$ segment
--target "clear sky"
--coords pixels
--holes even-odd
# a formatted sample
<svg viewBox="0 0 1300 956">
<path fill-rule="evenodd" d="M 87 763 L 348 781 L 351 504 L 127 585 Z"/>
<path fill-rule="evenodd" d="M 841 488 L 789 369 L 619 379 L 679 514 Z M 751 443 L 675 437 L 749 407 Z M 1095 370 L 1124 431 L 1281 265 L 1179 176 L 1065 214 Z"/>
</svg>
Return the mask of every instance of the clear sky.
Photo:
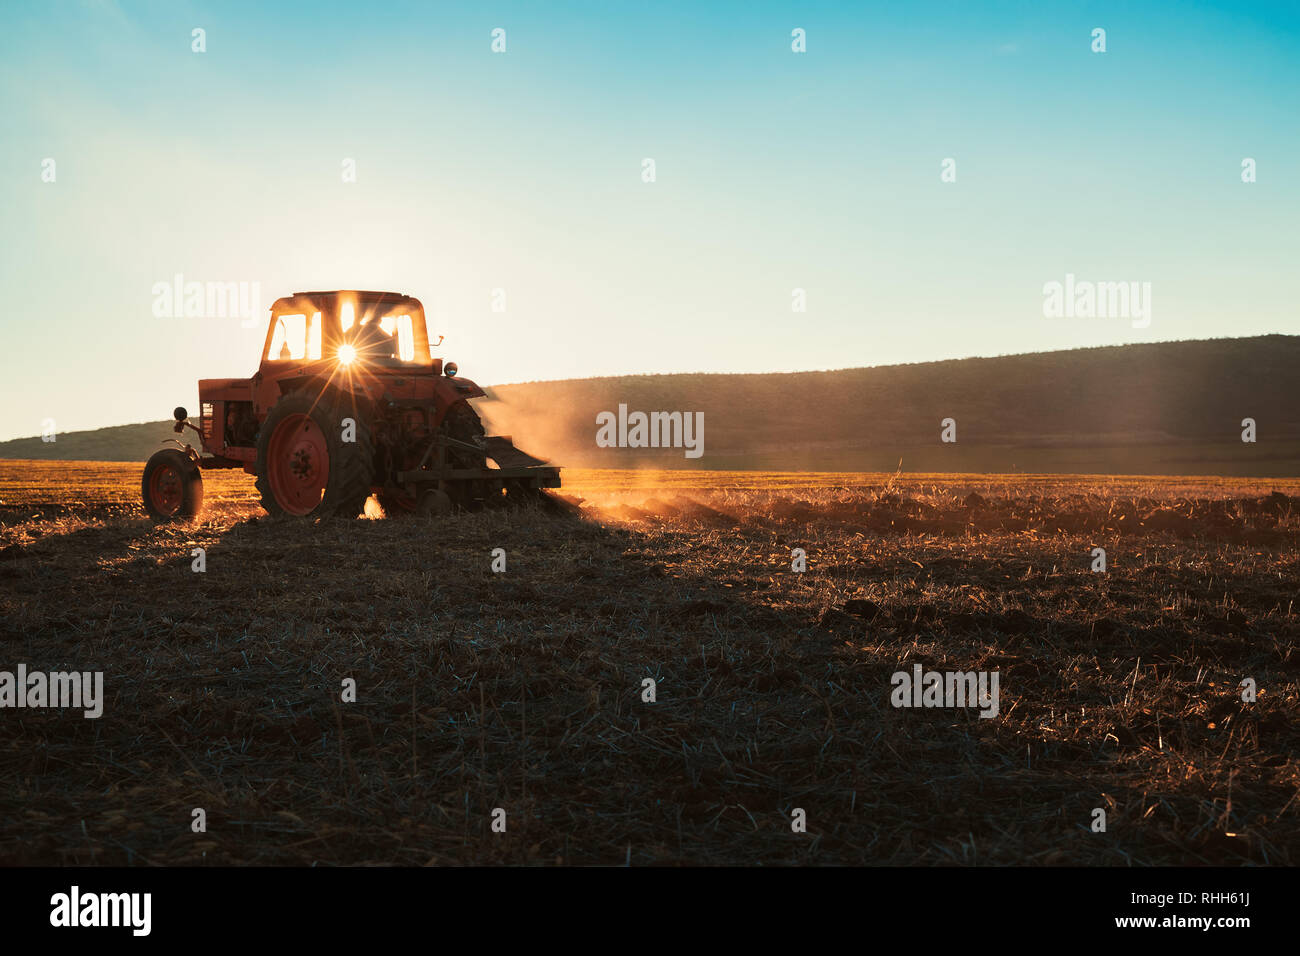
<svg viewBox="0 0 1300 956">
<path fill-rule="evenodd" d="M 290 291 L 329 288 L 391 289 L 421 297 L 448 356 L 480 384 L 626 373 L 824 369 L 1133 342 L 1300 331 L 1300 4 L 1260 2 L 522 3 L 2 2 L 0 25 L 0 439 L 39 433 L 47 417 L 62 431 L 165 418 L 176 403 L 195 406 L 197 378 L 252 374 L 264 332 L 228 318 L 156 318 L 153 287 L 179 273 L 188 281 L 260 282 L 264 306 Z M 1083 280 L 1151 282 L 1152 318 L 1146 329 L 1122 319 L 1044 318 L 1043 286 L 1070 273 Z M 1257 183 L 1241 182 L 1245 157 L 1257 160 Z M 805 29 L 807 53 L 791 52 L 793 28 Z M 206 30 L 206 53 L 191 52 L 193 29 Z M 792 289 L 805 289 L 807 312 L 792 312 Z M 956 160 L 956 182 L 940 181 L 943 159 Z M 506 53 L 493 53 L 491 32 L 506 30 Z M 1106 53 L 1092 52 L 1095 27 L 1106 29 Z M 492 289 L 505 290 L 506 312 L 492 311 Z M 642 182 L 643 159 L 655 160 L 656 182 Z M 355 160 L 356 182 L 343 182 L 343 160 Z M 56 181 L 43 182 L 43 160 L 53 158 Z"/>
</svg>

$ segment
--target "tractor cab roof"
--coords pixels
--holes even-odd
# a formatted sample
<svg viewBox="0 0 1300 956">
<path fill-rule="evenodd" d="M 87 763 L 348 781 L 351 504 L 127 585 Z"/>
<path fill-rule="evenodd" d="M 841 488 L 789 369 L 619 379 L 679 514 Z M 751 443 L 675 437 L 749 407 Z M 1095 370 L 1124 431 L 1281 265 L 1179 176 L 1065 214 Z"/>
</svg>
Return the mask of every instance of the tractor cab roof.
<svg viewBox="0 0 1300 956">
<path fill-rule="evenodd" d="M 422 309 L 419 300 L 401 293 L 380 291 L 348 290 L 332 290 L 330 291 L 312 291 L 296 292 L 289 296 L 277 300 L 271 307 L 273 312 L 302 307 L 309 302 L 317 306 L 322 303 L 340 300 L 357 302 L 369 305 L 399 306 L 408 305 Z"/>
</svg>

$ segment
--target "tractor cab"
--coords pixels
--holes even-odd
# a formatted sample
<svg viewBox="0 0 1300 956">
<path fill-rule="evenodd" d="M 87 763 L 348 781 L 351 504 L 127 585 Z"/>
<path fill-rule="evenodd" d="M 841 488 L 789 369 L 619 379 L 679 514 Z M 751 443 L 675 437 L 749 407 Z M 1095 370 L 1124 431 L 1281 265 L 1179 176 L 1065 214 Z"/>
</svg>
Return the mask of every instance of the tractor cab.
<svg viewBox="0 0 1300 956">
<path fill-rule="evenodd" d="M 261 372 L 278 378 L 285 371 L 319 363 L 343 365 L 363 364 L 378 367 L 420 367 L 428 371 L 435 363 L 430 351 L 423 307 L 418 299 L 394 293 L 378 292 L 306 292 L 279 299 L 273 304 L 261 360 Z"/>
</svg>

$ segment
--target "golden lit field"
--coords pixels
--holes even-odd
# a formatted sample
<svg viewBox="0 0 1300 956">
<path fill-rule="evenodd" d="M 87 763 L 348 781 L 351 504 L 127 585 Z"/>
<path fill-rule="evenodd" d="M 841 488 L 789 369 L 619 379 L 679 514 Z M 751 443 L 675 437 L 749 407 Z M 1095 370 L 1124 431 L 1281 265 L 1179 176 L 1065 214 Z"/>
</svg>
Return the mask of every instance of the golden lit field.
<svg viewBox="0 0 1300 956">
<path fill-rule="evenodd" d="M 565 469 L 565 492 L 595 498 L 664 492 L 713 495 L 750 492 L 801 494 L 888 487 L 935 494 L 977 491 L 981 493 L 1056 494 L 1084 491 L 1115 496 L 1195 497 L 1200 496 L 1257 496 L 1279 491 L 1290 494 L 1300 493 L 1300 479 L 1229 478 L 1196 476 L 1180 477 L 1125 476 L 921 474 L 802 472 Z"/>
<path fill-rule="evenodd" d="M 1300 784 L 1295 595 L 1300 569 L 1300 480 L 566 470 L 564 491 L 582 507 L 368 521 L 267 519 L 242 471 L 206 475 L 206 515 L 192 526 L 151 524 L 139 504 L 141 464 L 0 461 L 0 670 L 103 670 L 106 701 L 98 721 L 64 710 L 0 710 L 0 863 L 265 864 L 451 863 L 1046 864 L 1300 863 Z M 987 721 L 974 710 L 893 708 L 890 675 L 913 668 L 1000 672 L 1000 713 Z M 507 811 L 508 833 L 490 832 L 492 809 Z M 207 833 L 190 831 L 193 808 L 207 810 Z M 357 680 L 357 702 L 339 701 L 344 678 Z M 807 811 L 807 833 L 791 832 L 792 809 Z M 793 548 L 807 551 L 807 572 L 791 571 Z M 492 549 L 506 550 L 507 571 L 491 572 Z M 1258 700 L 1242 702 L 1239 682 L 1254 679 Z M 1107 551 L 1107 572 L 1090 570 L 1096 547 Z M 192 572 L 192 549 L 205 549 L 206 572 Z M 1090 830 L 1095 808 L 1107 811 L 1106 832 Z M 643 679 L 656 680 L 657 701 L 642 701 Z"/>
</svg>

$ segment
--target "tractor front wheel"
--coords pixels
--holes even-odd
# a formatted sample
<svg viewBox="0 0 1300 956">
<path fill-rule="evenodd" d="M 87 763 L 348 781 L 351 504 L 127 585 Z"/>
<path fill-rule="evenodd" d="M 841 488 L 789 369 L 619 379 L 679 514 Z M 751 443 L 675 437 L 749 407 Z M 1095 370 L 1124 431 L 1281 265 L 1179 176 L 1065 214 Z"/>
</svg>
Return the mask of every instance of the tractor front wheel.
<svg viewBox="0 0 1300 956">
<path fill-rule="evenodd" d="M 163 449 L 151 456 L 145 467 L 142 480 L 142 494 L 147 513 L 157 521 L 165 521 L 189 519 L 199 515 L 203 501 L 203 484 L 199 467 L 188 455 L 177 449 Z"/>
<path fill-rule="evenodd" d="M 362 413 L 345 411 L 327 395 L 317 399 L 302 392 L 285 395 L 268 414 L 258 433 L 256 483 L 264 507 L 271 516 L 310 516 L 335 515 L 354 519 L 360 514 L 371 491 L 374 452 L 369 430 Z"/>
</svg>

